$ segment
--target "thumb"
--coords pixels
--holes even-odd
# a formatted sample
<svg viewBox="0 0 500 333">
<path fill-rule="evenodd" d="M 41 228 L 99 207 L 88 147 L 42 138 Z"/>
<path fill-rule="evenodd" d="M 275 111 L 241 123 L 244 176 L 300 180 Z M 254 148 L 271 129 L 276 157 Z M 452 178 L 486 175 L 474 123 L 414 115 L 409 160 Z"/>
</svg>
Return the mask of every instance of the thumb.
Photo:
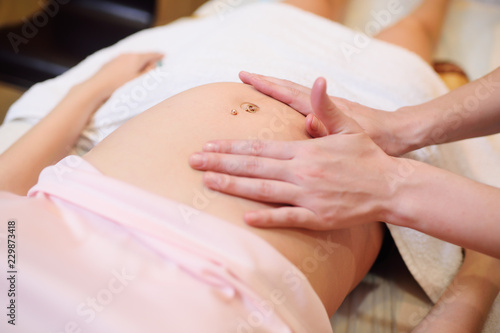
<svg viewBox="0 0 500 333">
<path fill-rule="evenodd" d="M 306 129 L 308 133 L 311 137 L 316 138 L 323 137 L 329 135 L 328 131 L 324 124 L 312 113 L 310 113 L 306 118 Z"/>
<path fill-rule="evenodd" d="M 349 134 L 363 132 L 363 130 L 357 122 L 343 113 L 341 109 L 334 104 L 326 92 L 327 84 L 325 78 L 318 78 L 314 84 L 311 95 L 311 103 L 314 115 L 321 121 L 326 128 L 329 134 L 333 134 L 344 133 Z"/>
</svg>

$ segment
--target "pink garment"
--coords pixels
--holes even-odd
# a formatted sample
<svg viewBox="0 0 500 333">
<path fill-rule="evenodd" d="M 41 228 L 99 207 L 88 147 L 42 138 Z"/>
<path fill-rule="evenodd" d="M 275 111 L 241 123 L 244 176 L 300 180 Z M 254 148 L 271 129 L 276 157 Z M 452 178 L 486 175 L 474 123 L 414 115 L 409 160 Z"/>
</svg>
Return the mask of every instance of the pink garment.
<svg viewBox="0 0 500 333">
<path fill-rule="evenodd" d="M 30 190 L 28 198 L 0 192 L 0 266 L 3 277 L 0 281 L 1 332 L 107 332 L 215 332 L 219 333 L 280 332 L 331 332 L 331 327 L 324 307 L 303 274 L 270 245 L 255 235 L 208 214 L 152 194 L 102 174 L 81 158 L 72 156 L 42 171 L 38 184 Z M 13 262 L 8 262 L 9 239 Z M 8 323 L 14 318 L 15 326 Z"/>
</svg>

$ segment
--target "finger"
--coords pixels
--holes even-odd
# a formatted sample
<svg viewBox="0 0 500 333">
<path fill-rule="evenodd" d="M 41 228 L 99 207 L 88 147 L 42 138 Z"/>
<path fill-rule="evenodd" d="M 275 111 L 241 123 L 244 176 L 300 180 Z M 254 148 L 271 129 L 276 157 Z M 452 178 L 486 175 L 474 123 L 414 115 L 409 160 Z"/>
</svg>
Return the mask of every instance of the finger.
<svg viewBox="0 0 500 333">
<path fill-rule="evenodd" d="M 152 62 L 147 64 L 146 65 L 140 72 L 143 74 L 148 72 L 156 68 L 157 67 L 157 63 L 156 62 Z"/>
<path fill-rule="evenodd" d="M 239 177 L 211 172 L 206 172 L 203 176 L 203 183 L 210 189 L 224 193 L 249 199 L 263 202 L 285 204 L 294 204 L 294 200 L 298 194 L 299 190 L 299 186 L 285 182 L 274 180 L 264 180 L 260 179 Z"/>
<path fill-rule="evenodd" d="M 157 63 L 164 58 L 164 55 L 160 53 L 144 53 L 146 54 L 141 54 L 139 61 L 142 65 L 142 68 L 138 71 L 141 73 L 145 73 L 157 67 Z"/>
<path fill-rule="evenodd" d="M 323 137 L 328 135 L 329 134 L 327 129 L 323 123 L 313 114 L 309 114 L 306 118 L 306 129 L 310 136 L 314 138 Z"/>
<path fill-rule="evenodd" d="M 328 226 L 321 223 L 319 219 L 315 213 L 303 207 L 281 207 L 278 208 L 263 210 L 249 212 L 244 215 L 244 221 L 249 225 L 254 227 L 269 228 L 283 227 L 300 228 L 314 230 L 327 230 Z"/>
<path fill-rule="evenodd" d="M 240 71 L 239 76 L 240 80 L 244 83 L 246 84 L 250 84 L 250 82 L 251 78 L 256 74 L 254 74 L 244 71 Z"/>
<path fill-rule="evenodd" d="M 297 90 L 305 94 L 310 95 L 311 91 L 311 89 L 309 88 L 289 80 L 276 78 L 276 77 L 262 75 L 260 74 L 250 73 L 243 71 L 241 72 L 240 73 L 240 78 L 245 77 L 243 78 L 248 78 L 248 80 L 252 80 L 253 79 L 269 81 L 269 82 L 282 86 L 288 87 L 292 87 Z"/>
<path fill-rule="evenodd" d="M 296 148 L 301 144 L 297 141 L 272 141 L 250 140 L 216 140 L 214 141 L 210 141 L 205 144 L 203 148 L 203 152 L 211 152 L 228 154 L 245 155 L 265 157 L 284 160 L 288 159 L 292 159 L 295 155 Z"/>
<path fill-rule="evenodd" d="M 149 53 L 145 53 L 141 54 L 141 60 L 145 62 L 155 62 L 161 60 L 163 57 L 164 59 L 164 54 L 156 52 L 151 52 Z"/>
<path fill-rule="evenodd" d="M 202 171 L 212 171 L 237 176 L 258 178 L 280 180 L 288 180 L 288 169 L 286 165 L 284 165 L 287 161 L 278 160 L 253 156 L 231 155 L 212 153 L 195 153 L 189 157 L 189 163 L 192 168 Z"/>
<path fill-rule="evenodd" d="M 240 74 L 243 82 L 251 85 L 259 91 L 271 97 L 288 105 L 302 114 L 306 115 L 312 112 L 309 96 L 310 89 L 304 87 L 289 81 L 274 78 L 268 79 L 258 75 L 245 76 Z"/>
<path fill-rule="evenodd" d="M 358 133 L 363 131 L 359 124 L 349 117 L 344 114 L 341 109 L 334 104 L 326 92 L 327 85 L 325 78 L 319 78 L 315 81 L 311 95 L 311 104 L 316 116 L 323 123 L 330 134 L 345 133 Z"/>
</svg>

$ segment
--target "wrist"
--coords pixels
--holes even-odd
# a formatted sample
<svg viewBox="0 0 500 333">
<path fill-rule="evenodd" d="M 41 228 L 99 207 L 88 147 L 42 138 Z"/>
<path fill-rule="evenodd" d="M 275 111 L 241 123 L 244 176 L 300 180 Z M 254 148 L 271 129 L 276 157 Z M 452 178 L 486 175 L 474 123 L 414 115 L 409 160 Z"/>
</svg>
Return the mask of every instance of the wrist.
<svg viewBox="0 0 500 333">
<path fill-rule="evenodd" d="M 386 169 L 385 177 L 388 195 L 385 197 L 383 222 L 395 225 L 412 228 L 416 227 L 416 221 L 415 217 L 417 213 L 415 206 L 415 192 L 418 191 L 418 183 L 414 183 L 413 179 L 415 179 L 414 174 L 417 172 L 420 162 L 404 158 L 396 157 L 391 157 L 390 167 Z"/>
<path fill-rule="evenodd" d="M 92 79 L 83 82 L 76 85 L 71 88 L 70 93 L 74 93 L 85 98 L 90 102 L 94 103 L 99 106 L 109 99 L 113 91 L 111 91 L 98 82 Z"/>
<path fill-rule="evenodd" d="M 430 144 L 428 137 L 429 130 L 431 127 L 431 122 L 432 118 L 426 115 L 425 109 L 420 106 L 410 106 L 401 108 L 394 112 L 395 117 L 394 118 L 395 126 L 394 135 L 400 146 L 400 155 L 422 148 Z"/>
<path fill-rule="evenodd" d="M 382 199 L 379 203 L 380 211 L 380 216 L 379 220 L 390 224 L 401 225 L 404 217 L 399 204 L 399 197 L 402 191 L 402 179 L 401 174 L 402 162 L 402 158 L 400 158 L 389 156 L 389 159 L 383 170 L 384 170 L 384 174 L 382 176 L 385 180 L 385 195 L 378 197 Z"/>
</svg>

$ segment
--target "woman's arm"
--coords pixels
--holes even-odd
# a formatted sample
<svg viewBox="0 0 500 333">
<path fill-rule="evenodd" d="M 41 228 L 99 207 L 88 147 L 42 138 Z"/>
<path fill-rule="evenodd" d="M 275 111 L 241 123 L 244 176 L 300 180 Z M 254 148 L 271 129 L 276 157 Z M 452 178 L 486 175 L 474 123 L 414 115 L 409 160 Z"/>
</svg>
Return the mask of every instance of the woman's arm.
<svg viewBox="0 0 500 333">
<path fill-rule="evenodd" d="M 500 246 L 498 242 L 500 231 L 500 210 L 496 207 L 500 199 L 500 190 L 465 178 L 426 164 L 406 159 L 388 156 L 369 137 L 354 120 L 346 116 L 326 95 L 326 82 L 322 79 L 316 82 L 311 93 L 311 106 L 315 114 L 332 135 L 312 140 L 293 142 L 238 142 L 226 141 L 212 142 L 204 147 L 205 153 L 193 155 L 190 161 L 192 168 L 213 172 L 205 173 L 204 182 L 211 189 L 259 201 L 287 204 L 294 206 L 249 213 L 245 215 L 245 221 L 253 226 L 266 227 L 298 227 L 320 230 L 338 229 L 376 221 L 382 221 L 415 229 L 438 238 L 500 258 Z"/>
<path fill-rule="evenodd" d="M 69 92 L 61 102 L 43 119 L 0 156 L 0 190 L 13 192 L 24 196 L 36 182 L 39 174 L 43 168 L 56 162 L 68 154 L 95 111 L 111 96 L 112 92 L 125 83 L 151 69 L 163 55 L 154 53 L 149 54 L 130 54 L 120 56 L 107 64 L 91 78 L 86 81 L 71 88 Z"/>
<path fill-rule="evenodd" d="M 496 257 L 500 259 L 500 244 L 498 236 L 500 232 L 500 210 L 498 206 L 500 199 L 500 189 L 479 183 L 439 168 L 424 163 L 411 160 L 396 158 L 397 168 L 391 172 L 381 175 L 389 182 L 392 195 L 386 205 L 387 214 L 381 220 L 389 223 L 415 229 L 440 239 Z"/>
<path fill-rule="evenodd" d="M 410 151 L 426 146 L 493 134 L 500 132 L 500 68 L 484 77 L 452 91 L 436 99 L 420 105 L 402 108 L 394 112 L 388 112 L 371 108 L 341 98 L 329 97 L 344 113 L 356 120 L 370 137 L 388 154 L 394 156 L 399 156 Z M 260 91 L 287 104 L 306 115 L 312 112 L 308 98 L 311 93 L 310 89 L 289 81 L 243 72 L 239 75 L 244 83 L 250 84 Z M 327 134 L 327 130 L 314 116 L 310 116 L 306 125 L 309 133 L 312 137 L 319 137 Z M 313 119 L 317 121 L 313 127 Z"/>
<path fill-rule="evenodd" d="M 392 122 L 390 126 L 394 128 L 393 133 L 398 141 L 406 144 L 399 149 L 402 154 L 428 145 L 446 143 L 471 138 L 500 133 L 500 67 L 484 77 L 454 90 L 436 99 L 420 105 L 401 108 L 393 114 L 398 118 L 398 122 Z"/>
<path fill-rule="evenodd" d="M 449 333 L 447 332 L 466 333 L 481 332 L 488 314 L 500 290 L 500 261 L 473 251 L 466 250 L 465 260 L 460 270 L 453 281 L 428 314 L 411 333 Z"/>
</svg>

